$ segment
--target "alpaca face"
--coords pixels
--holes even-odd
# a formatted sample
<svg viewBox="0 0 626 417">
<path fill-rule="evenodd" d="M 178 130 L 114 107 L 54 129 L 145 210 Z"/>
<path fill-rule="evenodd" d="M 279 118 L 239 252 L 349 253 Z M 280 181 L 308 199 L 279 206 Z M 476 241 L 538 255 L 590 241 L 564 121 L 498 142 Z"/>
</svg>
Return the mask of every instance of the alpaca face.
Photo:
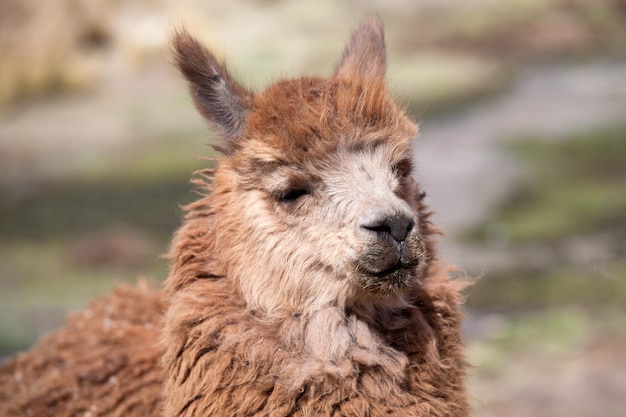
<svg viewBox="0 0 626 417">
<path fill-rule="evenodd" d="M 244 205 L 241 211 L 246 217 L 241 222 L 250 225 L 256 238 L 250 254 L 244 259 L 257 259 L 261 262 L 253 269 L 260 272 L 272 264 L 272 276 L 282 276 L 281 285 L 295 286 L 291 294 L 323 294 L 327 288 L 345 293 L 343 299 L 367 294 L 388 295 L 399 292 L 421 273 L 425 254 L 417 224 L 418 220 L 411 204 L 412 188 L 410 149 L 393 147 L 381 140 L 375 147 L 362 149 L 345 146 L 330 146 L 327 155 L 291 160 L 283 154 L 277 158 L 277 149 L 269 147 L 261 162 L 258 152 L 251 161 L 242 160 L 249 155 L 233 157 L 238 161 L 234 164 Z M 257 151 L 269 145 L 259 140 Z M 357 145 L 361 138 L 352 138 Z M 249 277 L 253 282 L 259 279 Z"/>
<path fill-rule="evenodd" d="M 416 209 L 416 188 L 412 178 L 411 141 L 417 128 L 389 98 L 384 83 L 385 51 L 380 24 L 373 20 L 355 32 L 333 77 L 329 79 L 310 78 L 282 81 L 257 94 L 250 93 L 237 84 L 209 52 L 186 34 L 179 34 L 174 42 L 181 71 L 189 79 L 193 97 L 199 110 L 222 135 L 224 155 L 218 163 L 211 197 L 218 206 L 214 237 L 225 272 L 235 279 L 249 305 L 267 310 L 287 308 L 300 311 L 327 305 L 347 306 L 360 300 L 397 296 L 414 280 L 419 279 L 426 256 L 420 233 Z"/>
</svg>

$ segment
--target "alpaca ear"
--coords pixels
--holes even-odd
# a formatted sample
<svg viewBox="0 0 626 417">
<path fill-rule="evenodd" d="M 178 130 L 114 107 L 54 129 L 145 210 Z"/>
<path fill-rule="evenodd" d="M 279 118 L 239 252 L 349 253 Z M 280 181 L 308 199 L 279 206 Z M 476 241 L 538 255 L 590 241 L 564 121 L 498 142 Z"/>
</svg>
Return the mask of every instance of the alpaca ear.
<svg viewBox="0 0 626 417">
<path fill-rule="evenodd" d="M 383 78 L 385 74 L 386 64 L 386 51 L 384 37 L 383 25 L 379 18 L 375 17 L 366 20 L 354 31 L 351 38 L 344 51 L 339 64 L 335 72 L 335 76 L 350 76 Z"/>
<path fill-rule="evenodd" d="M 234 80 L 230 75 L 223 64 L 220 64 L 210 52 L 183 29 L 175 33 L 172 40 L 173 50 L 176 64 L 181 73 L 188 81 L 191 94 L 197 109 L 200 113 L 221 135 L 224 144 L 215 148 L 227 153 L 231 151 L 244 130 L 248 113 L 252 105 L 252 94 Z"/>
</svg>

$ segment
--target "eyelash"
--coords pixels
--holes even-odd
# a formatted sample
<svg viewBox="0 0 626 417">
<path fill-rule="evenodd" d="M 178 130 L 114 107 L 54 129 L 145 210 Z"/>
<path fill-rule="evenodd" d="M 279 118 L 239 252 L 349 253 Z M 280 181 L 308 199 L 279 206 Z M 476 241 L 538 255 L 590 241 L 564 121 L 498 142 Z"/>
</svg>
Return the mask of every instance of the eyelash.
<svg viewBox="0 0 626 417">
<path fill-rule="evenodd" d="M 278 200 L 284 203 L 293 203 L 299 199 L 303 196 L 310 194 L 310 190 L 303 188 L 294 188 L 285 190 L 278 195 Z"/>
</svg>

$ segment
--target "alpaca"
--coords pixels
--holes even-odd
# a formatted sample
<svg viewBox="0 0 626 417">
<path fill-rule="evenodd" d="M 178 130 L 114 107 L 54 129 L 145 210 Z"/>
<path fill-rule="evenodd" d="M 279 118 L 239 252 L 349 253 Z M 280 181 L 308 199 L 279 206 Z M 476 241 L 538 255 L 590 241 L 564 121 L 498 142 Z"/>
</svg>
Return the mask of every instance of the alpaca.
<svg viewBox="0 0 626 417">
<path fill-rule="evenodd" d="M 257 94 L 240 85 L 209 51 L 182 29 L 173 36 L 174 59 L 189 85 L 196 108 L 221 138 L 215 170 L 204 170 L 195 181 L 202 191 L 200 199 L 188 206 L 185 222 L 174 236 L 170 251 L 170 272 L 161 291 L 144 286 L 119 288 L 113 295 L 99 300 L 71 318 L 64 328 L 42 339 L 35 348 L 8 361 L 0 372 L 0 415 L 67 416 L 83 415 L 192 416 L 467 416 L 469 412 L 464 384 L 466 368 L 460 331 L 463 281 L 449 279 L 450 268 L 436 257 L 434 243 L 438 230 L 431 224 L 419 185 L 414 181 L 411 143 L 418 128 L 390 98 L 384 83 L 386 56 L 382 26 L 378 19 L 368 19 L 353 34 L 332 76 L 281 80 Z"/>
</svg>

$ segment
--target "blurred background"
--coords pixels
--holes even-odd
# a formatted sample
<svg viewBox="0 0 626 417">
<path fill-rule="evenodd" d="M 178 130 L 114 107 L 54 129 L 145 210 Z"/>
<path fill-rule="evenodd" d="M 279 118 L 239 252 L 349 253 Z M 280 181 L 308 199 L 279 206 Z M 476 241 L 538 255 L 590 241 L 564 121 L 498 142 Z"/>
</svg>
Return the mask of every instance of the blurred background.
<svg viewBox="0 0 626 417">
<path fill-rule="evenodd" d="M 180 223 L 182 206 L 196 198 L 188 181 L 193 171 L 208 164 L 213 138 L 193 108 L 181 78 L 173 71 L 168 52 L 168 34 L 182 24 L 227 61 L 243 83 L 257 90 L 279 77 L 306 74 L 330 74 L 352 29 L 367 15 L 377 14 L 385 21 L 389 62 L 388 78 L 396 97 L 422 125 L 416 148 L 417 172 L 445 234 L 440 254 L 478 282 L 468 293 L 466 335 L 471 371 L 470 385 L 475 416 L 626 416 L 626 0 L 370 0 L 366 1 L 208 0 L 1 0 L 0 5 L 0 356 L 6 357 L 31 345 L 42 334 L 61 325 L 66 315 L 121 282 L 151 281 L 157 284 L 166 276 L 165 254 L 171 234 Z"/>
</svg>

